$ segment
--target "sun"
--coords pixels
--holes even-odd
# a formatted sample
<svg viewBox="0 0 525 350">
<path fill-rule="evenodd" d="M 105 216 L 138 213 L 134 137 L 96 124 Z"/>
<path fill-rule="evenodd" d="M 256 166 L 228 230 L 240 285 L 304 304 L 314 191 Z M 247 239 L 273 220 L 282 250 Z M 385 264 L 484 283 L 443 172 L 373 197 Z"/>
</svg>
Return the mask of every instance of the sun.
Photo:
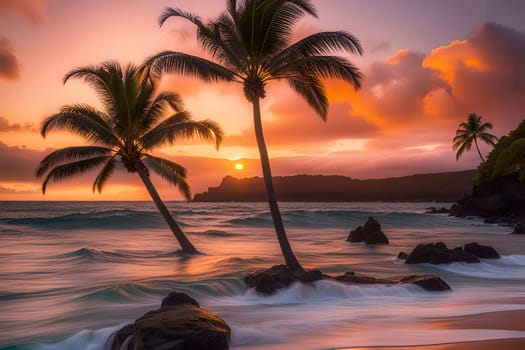
<svg viewBox="0 0 525 350">
<path fill-rule="evenodd" d="M 236 163 L 235 165 L 235 169 L 239 171 L 243 170 L 244 169 L 244 165 L 241 163 Z"/>
</svg>

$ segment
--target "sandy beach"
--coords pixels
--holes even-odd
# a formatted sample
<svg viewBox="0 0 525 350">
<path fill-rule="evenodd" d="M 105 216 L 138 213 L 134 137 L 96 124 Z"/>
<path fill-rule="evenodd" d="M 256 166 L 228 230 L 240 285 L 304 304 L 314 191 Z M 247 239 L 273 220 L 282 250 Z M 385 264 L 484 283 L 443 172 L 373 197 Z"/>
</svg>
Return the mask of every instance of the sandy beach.
<svg viewBox="0 0 525 350">
<path fill-rule="evenodd" d="M 431 323 L 429 327 L 443 329 L 491 329 L 521 331 L 525 331 L 525 310 L 519 310 L 515 311 L 508 311 L 484 313 L 457 317 L 437 318 Z M 517 339 L 508 339 L 486 340 L 463 342 L 438 344 L 419 346 L 379 347 L 364 347 L 340 349 L 343 350 L 370 350 L 374 349 L 389 350 L 403 350 L 407 349 L 414 350 L 521 350 L 525 349 L 525 338 L 519 338 Z"/>
</svg>

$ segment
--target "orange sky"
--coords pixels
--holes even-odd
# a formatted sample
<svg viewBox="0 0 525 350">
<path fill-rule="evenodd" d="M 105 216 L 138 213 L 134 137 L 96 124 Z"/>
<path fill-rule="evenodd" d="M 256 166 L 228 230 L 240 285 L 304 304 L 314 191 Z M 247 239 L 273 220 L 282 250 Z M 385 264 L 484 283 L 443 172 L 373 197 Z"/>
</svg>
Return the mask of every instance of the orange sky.
<svg viewBox="0 0 525 350">
<path fill-rule="evenodd" d="M 517 0 L 459 0 L 455 1 L 381 0 L 314 0 L 320 19 L 307 19 L 299 24 L 295 38 L 321 30 L 348 30 L 364 43 L 364 57 L 347 56 L 366 74 L 362 89 L 357 93 L 340 81 L 327 81 L 331 106 L 326 124 L 282 82 L 270 85 L 262 105 L 265 132 L 275 175 L 308 174 L 338 174 L 359 178 L 372 178 L 475 168 L 479 159 L 475 152 L 469 152 L 457 163 L 450 144 L 457 126 L 471 112 L 476 112 L 495 125 L 494 134 L 501 136 L 513 129 L 525 116 L 525 26 L 525 2 Z M 197 13 L 205 18 L 217 15 L 226 4 L 221 0 L 133 0 L 0 0 L 0 200 L 75 200 L 148 199 L 136 175 L 121 172 L 112 178 L 102 195 L 90 193 L 93 176 L 89 174 L 61 184 L 52 183 L 44 197 L 33 174 L 37 162 L 53 149 L 83 142 L 66 134 L 55 133 L 46 139 L 40 137 L 38 131 L 42 120 L 65 104 L 76 103 L 98 104 L 96 95 L 78 80 L 62 86 L 62 76 L 72 68 L 101 62 L 108 59 L 138 63 L 156 52 L 167 49 L 202 54 L 196 42 L 194 28 L 184 21 L 172 19 L 159 29 L 157 19 L 163 6 L 179 7 Z M 217 186 L 224 175 L 259 176 L 260 172 L 252 129 L 251 109 L 239 85 L 209 84 L 179 76 L 167 76 L 163 85 L 179 93 L 196 119 L 212 118 L 221 124 L 227 135 L 218 153 L 211 145 L 174 145 L 159 152 L 187 167 L 194 192 L 201 192 L 209 186 Z M 178 192 L 160 179 L 154 178 L 164 199 L 180 199 Z M 244 170 L 235 170 L 236 159 L 242 159 Z"/>
</svg>

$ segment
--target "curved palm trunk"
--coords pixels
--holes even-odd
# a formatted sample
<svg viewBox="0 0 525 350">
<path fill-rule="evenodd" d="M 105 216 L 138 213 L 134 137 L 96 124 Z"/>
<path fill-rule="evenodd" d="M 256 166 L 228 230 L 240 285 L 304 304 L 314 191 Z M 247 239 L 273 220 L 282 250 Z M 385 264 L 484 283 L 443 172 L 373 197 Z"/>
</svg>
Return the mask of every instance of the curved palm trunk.
<svg viewBox="0 0 525 350">
<path fill-rule="evenodd" d="M 196 254 L 198 251 L 189 240 L 179 226 L 175 221 L 164 204 L 150 179 L 149 174 L 147 173 L 145 165 L 141 162 L 136 168 L 137 172 L 157 207 L 166 221 L 180 245 L 184 253 Z"/>
<path fill-rule="evenodd" d="M 478 145 L 477 138 L 474 138 L 475 145 L 479 155 L 483 163 L 484 161 L 485 163 L 485 160 L 481 153 Z"/>
<path fill-rule="evenodd" d="M 267 149 L 265 144 L 262 126 L 259 99 L 257 98 L 252 102 L 253 108 L 254 125 L 257 143 L 259 151 L 265 186 L 269 206 L 277 236 L 280 247 L 286 264 L 289 269 L 297 273 L 305 272 L 303 268 L 295 256 L 293 252 L 287 237 L 276 198 L 273 183 L 269 159 Z"/>
</svg>

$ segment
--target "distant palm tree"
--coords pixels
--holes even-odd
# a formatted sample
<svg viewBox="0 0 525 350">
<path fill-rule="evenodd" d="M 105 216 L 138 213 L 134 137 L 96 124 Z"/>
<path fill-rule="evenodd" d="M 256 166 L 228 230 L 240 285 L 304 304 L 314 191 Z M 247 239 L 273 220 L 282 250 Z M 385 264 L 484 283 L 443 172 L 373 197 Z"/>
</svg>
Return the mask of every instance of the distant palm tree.
<svg viewBox="0 0 525 350">
<path fill-rule="evenodd" d="M 44 138 L 52 129 L 65 129 L 83 137 L 93 145 L 67 147 L 54 151 L 42 160 L 36 170 L 37 178 L 45 177 L 42 188 L 44 194 L 49 180 L 56 182 L 101 167 L 100 171 L 93 184 L 93 191 L 101 192 L 108 179 L 112 175 L 119 159 L 129 173 L 137 173 L 143 182 L 154 202 L 168 224 L 185 253 L 197 253 L 196 249 L 175 221 L 164 204 L 150 179 L 149 170 L 153 171 L 172 184 L 177 186 L 186 199 L 191 199 L 190 187 L 187 180 L 185 168 L 175 162 L 146 153 L 167 143 L 171 144 L 182 139 L 201 139 L 214 141 L 217 148 L 222 140 L 222 132 L 218 125 L 211 120 L 194 121 L 189 113 L 183 110 L 182 101 L 176 93 L 163 91 L 157 93 L 157 82 L 144 69 L 130 64 L 124 67 L 113 61 L 108 61 L 98 65 L 74 69 L 65 76 L 64 83 L 73 78 L 83 79 L 87 83 L 98 93 L 104 108 L 100 111 L 88 105 L 79 104 L 63 106 L 59 112 L 49 117 L 43 122 L 41 133 Z"/>
<path fill-rule="evenodd" d="M 478 143 L 478 139 L 494 147 L 497 137 L 487 132 L 494 126 L 490 122 L 482 123 L 482 116 L 479 116 L 474 113 L 469 114 L 466 122 L 459 123 L 459 128 L 456 132 L 456 135 L 453 140 L 453 149 L 457 150 L 456 157 L 457 161 L 459 159 L 465 150 L 471 150 L 473 141 L 482 162 L 486 162 L 480 151 Z"/>
<path fill-rule="evenodd" d="M 328 102 L 323 81 L 328 78 L 337 78 L 345 80 L 356 88 L 360 87 L 361 74 L 357 68 L 344 58 L 331 54 L 335 51 L 343 51 L 362 54 L 362 49 L 358 40 L 351 34 L 343 31 L 319 32 L 291 44 L 292 30 L 295 24 L 306 15 L 317 16 L 314 6 L 307 0 L 227 0 L 227 10 L 215 19 L 204 24 L 198 16 L 178 9 L 164 8 L 159 20 L 161 26 L 169 17 L 181 17 L 197 25 L 197 38 L 215 62 L 178 52 L 167 51 L 159 53 L 150 59 L 149 63 L 159 71 L 175 72 L 199 77 L 207 81 L 233 81 L 243 85 L 245 97 L 252 104 L 255 133 L 260 156 L 267 197 L 278 240 L 286 263 L 291 270 L 299 273 L 304 271 L 294 254 L 288 241 L 275 195 L 268 153 L 264 139 L 261 119 L 260 100 L 265 97 L 265 90 L 267 83 L 273 80 L 286 80 L 295 91 L 325 120 L 327 115 Z"/>
</svg>

